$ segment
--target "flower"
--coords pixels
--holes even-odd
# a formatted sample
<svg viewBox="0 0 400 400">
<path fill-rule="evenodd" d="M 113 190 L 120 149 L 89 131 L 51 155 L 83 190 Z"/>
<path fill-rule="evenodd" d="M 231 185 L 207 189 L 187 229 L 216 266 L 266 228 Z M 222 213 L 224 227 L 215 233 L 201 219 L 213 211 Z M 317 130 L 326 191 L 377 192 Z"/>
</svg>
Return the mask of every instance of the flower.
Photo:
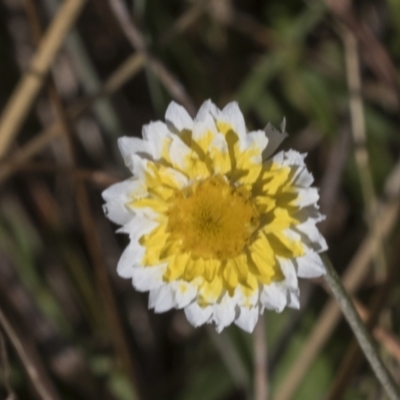
<svg viewBox="0 0 400 400">
<path fill-rule="evenodd" d="M 243 116 L 236 102 L 229 103 L 221 112 L 209 99 L 202 105 L 194 121 L 182 106 L 172 102 L 166 111 L 165 122 L 153 122 L 143 127 L 143 139 L 122 136 L 118 143 L 124 160 L 134 176 L 103 191 L 105 213 L 109 219 L 122 226 L 118 231 L 129 235 L 130 243 L 121 256 L 117 267 L 118 275 L 131 279 L 134 287 L 139 291 L 149 291 L 149 307 L 160 313 L 173 308 L 183 309 L 190 323 L 196 327 L 206 323 L 215 323 L 218 332 L 232 323 L 249 332 L 253 330 L 259 316 L 266 308 L 281 312 L 285 306 L 299 309 L 299 290 L 297 277 L 312 278 L 324 275 L 325 268 L 318 253 L 327 250 L 327 244 L 315 225 L 324 218 L 318 211 L 319 190 L 310 186 L 314 180 L 304 164 L 305 155 L 292 150 L 272 155 L 286 136 L 284 121 L 280 132 L 269 124 L 264 130 L 247 132 Z"/>
</svg>

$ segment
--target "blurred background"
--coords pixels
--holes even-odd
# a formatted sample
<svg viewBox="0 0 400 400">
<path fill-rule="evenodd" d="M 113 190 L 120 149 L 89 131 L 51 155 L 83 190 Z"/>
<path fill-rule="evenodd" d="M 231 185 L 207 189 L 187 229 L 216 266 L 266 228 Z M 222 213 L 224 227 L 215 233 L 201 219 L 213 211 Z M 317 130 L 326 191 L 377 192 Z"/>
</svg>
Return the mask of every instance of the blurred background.
<svg viewBox="0 0 400 400">
<path fill-rule="evenodd" d="M 256 370 L 252 336 L 232 326 L 219 335 L 211 327 L 192 328 L 180 310 L 157 315 L 147 310 L 147 294 L 135 292 L 129 282 L 116 276 L 116 264 L 127 241 L 103 215 L 101 190 L 129 176 L 116 147 L 118 136 L 140 136 L 142 125 L 161 118 L 172 98 L 193 113 L 209 97 L 220 107 L 237 99 L 250 129 L 262 129 L 269 121 L 278 126 L 285 116 L 289 135 L 283 147 L 309 153 L 306 161 L 320 189 L 320 205 L 327 218 L 320 226 L 330 245 L 329 254 L 375 338 L 380 354 L 396 380 L 400 381 L 400 268 L 398 211 L 399 205 L 400 96 L 398 63 L 400 58 L 400 2 L 396 0 L 289 0 L 285 1 L 237 0 L 2 0 L 0 8 L 0 399 L 221 400 L 252 399 Z M 320 280 L 301 282 L 301 309 L 266 314 L 268 381 L 272 400 L 384 399 L 383 393 L 355 343 L 347 324 Z"/>
</svg>

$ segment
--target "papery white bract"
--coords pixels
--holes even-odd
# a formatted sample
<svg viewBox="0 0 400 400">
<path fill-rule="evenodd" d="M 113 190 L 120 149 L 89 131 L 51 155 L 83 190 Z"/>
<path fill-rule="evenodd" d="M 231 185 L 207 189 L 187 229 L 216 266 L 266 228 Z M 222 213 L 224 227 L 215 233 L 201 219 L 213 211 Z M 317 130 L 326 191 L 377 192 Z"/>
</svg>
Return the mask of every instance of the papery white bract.
<svg viewBox="0 0 400 400">
<path fill-rule="evenodd" d="M 299 308 L 299 291 L 297 277 L 312 278 L 324 275 L 325 269 L 318 253 L 327 250 L 327 244 L 315 225 L 324 218 L 318 211 L 317 203 L 319 196 L 317 189 L 311 186 L 313 180 L 304 163 L 305 155 L 292 150 L 273 154 L 286 136 L 284 122 L 280 131 L 269 125 L 263 130 L 247 132 L 245 121 L 237 103 L 231 102 L 221 111 L 210 101 L 205 101 L 194 121 L 183 107 L 173 102 L 168 107 L 164 122 L 157 121 L 143 127 L 143 139 L 124 137 L 119 140 L 119 147 L 126 164 L 133 174 L 132 178 L 112 186 L 103 192 L 105 214 L 122 228 L 118 230 L 129 235 L 130 243 L 121 256 L 117 268 L 119 276 L 132 279 L 133 286 L 140 291 L 149 292 L 149 306 L 157 312 L 163 312 L 173 308 L 183 309 L 190 323 L 196 326 L 213 322 L 219 332 L 233 322 L 250 333 L 265 308 L 281 312 L 285 306 Z"/>
</svg>

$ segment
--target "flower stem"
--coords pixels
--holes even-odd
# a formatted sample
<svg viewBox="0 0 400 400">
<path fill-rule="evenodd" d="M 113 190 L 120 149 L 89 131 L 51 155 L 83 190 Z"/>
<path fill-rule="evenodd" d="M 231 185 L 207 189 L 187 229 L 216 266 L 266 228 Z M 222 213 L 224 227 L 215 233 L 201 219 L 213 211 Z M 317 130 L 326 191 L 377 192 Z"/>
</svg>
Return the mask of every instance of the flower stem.
<svg viewBox="0 0 400 400">
<path fill-rule="evenodd" d="M 400 400 L 400 394 L 399 389 L 380 358 L 377 352 L 372 339 L 364 324 L 359 316 L 349 295 L 343 285 L 332 264 L 327 256 L 323 255 L 323 260 L 327 271 L 325 279 L 338 303 L 344 315 L 351 327 L 356 337 L 359 344 L 371 366 L 373 371 L 383 387 L 387 395 L 390 400 Z"/>
</svg>

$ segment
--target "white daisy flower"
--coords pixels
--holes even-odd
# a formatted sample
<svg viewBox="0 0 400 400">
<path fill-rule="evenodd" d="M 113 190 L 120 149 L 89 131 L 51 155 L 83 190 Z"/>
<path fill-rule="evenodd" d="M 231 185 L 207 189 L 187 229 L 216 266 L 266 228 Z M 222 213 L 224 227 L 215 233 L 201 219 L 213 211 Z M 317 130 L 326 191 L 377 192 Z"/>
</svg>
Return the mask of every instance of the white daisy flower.
<svg viewBox="0 0 400 400">
<path fill-rule="evenodd" d="M 164 122 L 157 121 L 143 127 L 143 139 L 126 137 L 119 139 L 119 147 L 126 164 L 132 172 L 132 178 L 112 186 L 103 192 L 105 212 L 109 219 L 122 226 L 119 231 L 129 235 L 130 243 L 123 253 L 116 269 L 120 276 L 131 279 L 134 287 L 139 291 L 149 291 L 149 307 L 160 313 L 173 308 L 183 309 L 190 323 L 196 327 L 206 323 L 215 323 L 218 332 L 233 323 L 250 333 L 265 308 L 280 312 L 286 307 L 299 308 L 299 290 L 297 277 L 312 278 L 324 275 L 325 268 L 318 254 L 327 249 L 327 244 L 315 225 L 324 218 L 318 211 L 317 203 L 319 196 L 317 189 L 310 186 L 314 180 L 304 164 L 305 155 L 292 150 L 273 154 L 286 136 L 284 122 L 279 131 L 269 125 L 263 130 L 248 132 L 241 112 L 236 102 L 230 103 L 221 111 L 210 101 L 205 101 L 194 121 L 183 107 L 173 102 L 168 107 Z"/>
</svg>

